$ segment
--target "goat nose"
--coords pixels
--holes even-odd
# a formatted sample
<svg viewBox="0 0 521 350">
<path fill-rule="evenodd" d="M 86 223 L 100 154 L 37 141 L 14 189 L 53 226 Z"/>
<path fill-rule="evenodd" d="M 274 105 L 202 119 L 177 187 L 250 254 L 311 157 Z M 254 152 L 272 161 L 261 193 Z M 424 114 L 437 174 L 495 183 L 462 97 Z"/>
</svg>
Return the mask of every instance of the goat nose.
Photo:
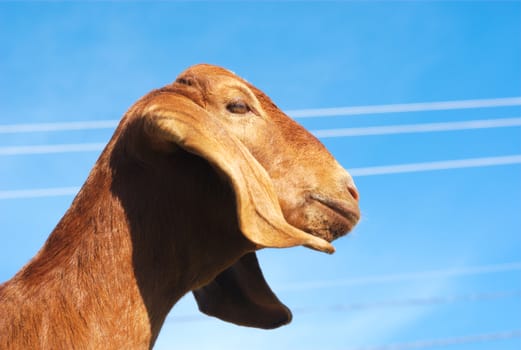
<svg viewBox="0 0 521 350">
<path fill-rule="evenodd" d="M 349 184 L 347 187 L 350 194 L 355 201 L 358 201 L 359 199 L 359 193 L 357 189 L 354 184 Z"/>
<path fill-rule="evenodd" d="M 357 188 L 351 175 L 346 169 L 341 169 L 343 170 L 342 179 L 342 185 L 346 187 L 343 188 L 347 188 L 347 190 L 352 198 L 357 202 L 359 201 L 359 193 Z"/>
</svg>

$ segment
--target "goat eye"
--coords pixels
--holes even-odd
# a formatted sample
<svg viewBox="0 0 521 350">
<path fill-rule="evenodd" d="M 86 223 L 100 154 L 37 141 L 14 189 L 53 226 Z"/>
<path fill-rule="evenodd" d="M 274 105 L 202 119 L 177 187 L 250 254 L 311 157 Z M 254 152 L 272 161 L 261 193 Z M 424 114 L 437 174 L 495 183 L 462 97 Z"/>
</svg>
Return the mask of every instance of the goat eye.
<svg viewBox="0 0 521 350">
<path fill-rule="evenodd" d="M 250 108 L 245 102 L 241 101 L 233 101 L 235 102 L 231 102 L 226 105 L 226 109 L 230 112 L 236 114 L 244 114 L 252 110 Z"/>
<path fill-rule="evenodd" d="M 179 78 L 175 81 L 177 82 L 184 85 L 190 86 L 194 85 L 194 83 L 192 79 L 188 78 Z"/>
</svg>

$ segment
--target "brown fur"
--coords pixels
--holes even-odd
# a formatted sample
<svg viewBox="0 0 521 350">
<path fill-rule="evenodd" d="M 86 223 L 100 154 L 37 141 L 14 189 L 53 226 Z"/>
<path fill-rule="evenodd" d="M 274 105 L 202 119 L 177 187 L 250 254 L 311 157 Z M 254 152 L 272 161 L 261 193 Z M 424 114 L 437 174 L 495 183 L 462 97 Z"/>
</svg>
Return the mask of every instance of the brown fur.
<svg viewBox="0 0 521 350">
<path fill-rule="evenodd" d="M 328 246 L 316 236 L 330 241 L 348 232 L 358 220 L 357 194 L 351 179 L 319 141 L 280 111 L 261 91 L 224 69 L 208 65 L 197 65 L 185 71 L 174 84 L 146 95 L 128 111 L 92 170 L 85 184 L 38 254 L 9 281 L 0 286 L 0 349 L 151 349 L 170 308 L 187 292 L 193 291 L 202 311 L 234 323 L 270 329 L 289 322 L 291 314 L 278 300 L 264 281 L 253 252 L 264 246 L 280 247 L 302 244 L 326 251 Z M 273 223 L 274 233 L 286 230 L 300 239 L 272 238 L 264 241 L 262 228 L 257 236 L 248 234 L 247 222 L 258 222 L 244 219 L 237 203 L 251 208 L 239 195 L 235 175 L 248 181 L 248 172 L 237 174 L 224 168 L 229 162 L 207 159 L 204 148 L 191 147 L 192 135 L 163 130 L 157 107 L 172 111 L 184 122 L 182 114 L 190 108 L 203 110 L 219 120 L 214 133 L 224 128 L 222 145 L 230 145 L 232 141 L 250 162 L 249 169 L 257 169 L 260 179 L 266 171 L 276 194 L 275 212 L 281 211 L 291 227 L 283 229 Z M 226 114 L 226 103 L 238 94 L 250 104 L 253 114 L 248 117 Z M 215 287 L 214 279 L 219 279 L 222 290 Z M 201 127 L 210 127 L 212 121 L 206 120 Z M 261 315 L 252 317 L 244 310 Z M 262 169 L 254 168 L 258 161 Z"/>
</svg>

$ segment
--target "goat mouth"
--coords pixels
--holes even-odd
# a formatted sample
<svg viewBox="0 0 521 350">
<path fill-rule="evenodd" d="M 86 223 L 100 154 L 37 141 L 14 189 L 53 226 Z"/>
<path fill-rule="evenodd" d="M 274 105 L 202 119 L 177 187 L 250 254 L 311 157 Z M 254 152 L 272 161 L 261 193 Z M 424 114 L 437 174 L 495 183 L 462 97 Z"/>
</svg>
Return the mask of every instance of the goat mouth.
<svg viewBox="0 0 521 350">
<path fill-rule="evenodd" d="M 329 214 L 334 220 L 329 237 L 329 241 L 333 240 L 350 232 L 360 219 L 360 211 L 358 205 L 350 203 L 346 201 L 341 201 L 332 199 L 316 194 L 310 194 L 310 198 L 319 204 L 327 210 Z"/>
</svg>

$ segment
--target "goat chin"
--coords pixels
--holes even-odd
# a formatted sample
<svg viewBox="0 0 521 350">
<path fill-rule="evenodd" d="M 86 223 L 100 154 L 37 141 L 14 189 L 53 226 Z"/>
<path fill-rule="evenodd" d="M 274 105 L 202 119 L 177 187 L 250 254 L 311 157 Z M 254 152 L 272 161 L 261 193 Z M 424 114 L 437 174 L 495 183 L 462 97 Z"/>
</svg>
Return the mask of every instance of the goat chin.
<svg viewBox="0 0 521 350">
<path fill-rule="evenodd" d="M 202 312 L 239 325 L 269 329 L 291 322 L 291 312 L 273 293 L 263 276 L 255 254 L 256 250 L 267 247 L 285 248 L 301 245 L 332 254 L 334 250 L 330 242 L 351 230 L 359 220 L 358 193 L 351 177 L 316 138 L 281 111 L 264 93 L 231 72 L 219 67 L 204 64 L 194 66 L 183 72 L 174 83 L 149 93 L 134 104 L 124 116 L 79 193 L 38 254 L 10 280 L 0 286 L 0 349 L 40 348 L 145 349 L 152 346 L 170 309 L 185 293 L 192 292 Z"/>
</svg>

